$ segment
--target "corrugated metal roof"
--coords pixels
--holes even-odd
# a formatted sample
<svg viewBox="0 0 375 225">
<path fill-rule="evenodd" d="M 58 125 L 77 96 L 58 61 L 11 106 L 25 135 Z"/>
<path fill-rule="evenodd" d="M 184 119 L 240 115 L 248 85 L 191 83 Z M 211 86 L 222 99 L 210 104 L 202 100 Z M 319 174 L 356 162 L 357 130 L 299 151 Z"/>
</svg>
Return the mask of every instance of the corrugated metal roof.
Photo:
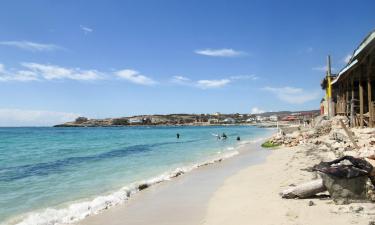
<svg viewBox="0 0 375 225">
<path fill-rule="evenodd" d="M 357 59 L 355 60 L 341 70 L 335 80 L 333 80 L 331 84 L 333 84 L 337 82 L 340 78 L 342 74 L 343 74 L 348 70 L 358 63 L 358 60 Z"/>
<path fill-rule="evenodd" d="M 355 50 L 348 63 L 339 73 L 337 77 L 333 82 L 332 80 L 332 84 L 336 83 L 340 78 L 342 74 L 343 74 L 351 68 L 358 63 L 358 59 L 356 59 L 359 54 L 373 41 L 375 40 L 375 30 L 368 35 L 366 37 L 361 43 L 356 50 Z"/>
<path fill-rule="evenodd" d="M 368 35 L 360 45 L 354 52 L 353 57 L 352 55 L 352 59 L 356 57 L 369 43 L 375 39 L 375 31 L 374 31 Z"/>
</svg>

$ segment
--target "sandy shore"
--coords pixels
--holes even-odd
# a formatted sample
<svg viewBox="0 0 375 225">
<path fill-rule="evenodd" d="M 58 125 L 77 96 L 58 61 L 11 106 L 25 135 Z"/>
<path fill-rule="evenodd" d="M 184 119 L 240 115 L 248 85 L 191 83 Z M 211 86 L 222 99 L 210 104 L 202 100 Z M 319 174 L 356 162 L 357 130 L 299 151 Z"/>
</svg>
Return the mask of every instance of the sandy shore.
<svg viewBox="0 0 375 225">
<path fill-rule="evenodd" d="M 279 192 L 287 187 L 291 184 L 298 184 L 315 178 L 313 173 L 300 170 L 316 163 L 321 160 L 324 156 L 322 152 L 316 151 L 308 146 L 298 146 L 291 148 L 281 148 L 274 150 L 265 163 L 258 165 L 249 167 L 230 177 L 225 182 L 215 193 L 209 203 L 206 217 L 203 224 L 207 225 L 248 224 L 274 225 L 295 224 L 307 225 L 358 224 L 367 224 L 374 219 L 374 207 L 372 203 L 358 203 L 347 205 L 335 205 L 329 198 L 315 199 L 283 199 L 279 196 Z M 309 201 L 313 201 L 313 205 L 309 206 Z"/>
<path fill-rule="evenodd" d="M 223 184 L 226 179 L 230 177 L 249 166 L 258 164 L 264 162 L 270 152 L 260 149 L 260 142 L 241 145 L 237 150 L 241 152 L 241 154 L 220 162 L 198 168 L 189 173 L 183 175 L 166 182 L 155 185 L 133 195 L 127 202 L 104 211 L 96 215 L 90 216 L 78 223 L 80 225 L 118 225 L 122 224 L 137 225 L 155 224 L 158 225 L 183 225 L 202 224 L 205 218 L 208 204 L 213 195 Z"/>
</svg>

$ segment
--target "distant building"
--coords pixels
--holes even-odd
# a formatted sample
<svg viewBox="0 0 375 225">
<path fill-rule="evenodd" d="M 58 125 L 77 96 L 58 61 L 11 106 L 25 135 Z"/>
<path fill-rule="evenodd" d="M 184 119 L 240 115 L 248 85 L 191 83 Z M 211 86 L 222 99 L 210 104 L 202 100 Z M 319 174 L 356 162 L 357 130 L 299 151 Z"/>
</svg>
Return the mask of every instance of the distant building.
<svg viewBox="0 0 375 225">
<path fill-rule="evenodd" d="M 220 116 L 221 115 L 220 112 L 216 112 L 211 115 L 215 116 Z"/>
<path fill-rule="evenodd" d="M 210 118 L 212 119 L 208 119 L 208 123 L 211 124 L 218 124 L 219 122 L 219 120 L 218 119 L 214 119 Z"/>
<path fill-rule="evenodd" d="M 257 116 L 256 117 L 256 121 L 261 122 L 266 120 L 266 117 L 264 117 L 259 115 Z"/>
<path fill-rule="evenodd" d="M 298 117 L 294 115 L 289 115 L 284 117 L 283 116 L 282 121 L 294 121 L 298 120 Z"/>
<path fill-rule="evenodd" d="M 129 124 L 142 124 L 143 122 L 143 120 L 138 118 L 131 118 L 127 121 L 129 121 Z"/>
<path fill-rule="evenodd" d="M 236 120 L 232 118 L 227 118 L 223 120 L 223 123 L 229 124 L 233 124 L 236 123 Z"/>
<path fill-rule="evenodd" d="M 169 121 L 165 118 L 161 117 L 151 117 L 151 123 L 155 124 L 166 123 Z"/>
<path fill-rule="evenodd" d="M 255 120 L 257 119 L 253 117 L 251 118 L 249 118 L 245 121 L 249 123 L 256 121 Z"/>
<path fill-rule="evenodd" d="M 274 121 L 274 122 L 278 121 L 278 116 L 276 115 L 271 115 L 269 118 L 270 121 Z"/>
</svg>

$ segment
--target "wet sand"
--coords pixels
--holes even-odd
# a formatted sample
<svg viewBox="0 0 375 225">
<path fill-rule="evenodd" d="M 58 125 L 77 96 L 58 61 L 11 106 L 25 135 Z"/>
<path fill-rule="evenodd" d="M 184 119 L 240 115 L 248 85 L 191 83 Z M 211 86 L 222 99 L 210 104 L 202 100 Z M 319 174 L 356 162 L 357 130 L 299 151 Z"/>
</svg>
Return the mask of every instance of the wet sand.
<svg viewBox="0 0 375 225">
<path fill-rule="evenodd" d="M 153 224 L 168 225 L 177 225 L 202 224 L 205 220 L 208 204 L 213 195 L 216 191 L 224 182 L 227 178 L 252 165 L 258 164 L 264 161 L 269 152 L 268 150 L 264 150 L 259 147 L 259 143 L 242 145 L 239 149 L 241 154 L 232 158 L 223 161 L 219 163 L 201 167 L 189 173 L 174 179 L 170 181 L 155 185 L 132 196 L 129 201 L 123 204 L 102 212 L 100 214 L 91 216 L 78 223 L 80 225 L 97 225 L 101 224 L 112 225 L 126 224 L 133 225 Z"/>
</svg>

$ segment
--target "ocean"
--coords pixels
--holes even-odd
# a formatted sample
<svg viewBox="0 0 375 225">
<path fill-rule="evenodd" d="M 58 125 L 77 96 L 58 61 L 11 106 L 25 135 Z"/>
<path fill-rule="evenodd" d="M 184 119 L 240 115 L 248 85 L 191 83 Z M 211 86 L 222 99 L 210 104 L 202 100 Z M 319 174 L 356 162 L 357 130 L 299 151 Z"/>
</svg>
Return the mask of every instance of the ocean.
<svg viewBox="0 0 375 225">
<path fill-rule="evenodd" d="M 54 128 L 50 127 L 28 128 L 0 128 L 0 224 L 67 224 L 76 222 L 91 214 L 95 214 L 105 209 L 124 202 L 134 193 L 145 187 L 167 180 L 206 164 L 213 163 L 238 154 L 237 146 L 244 143 L 258 140 L 271 132 L 267 129 L 248 126 L 165 127 L 109 127 L 87 128 Z M 224 133 L 229 137 L 225 140 L 218 140 L 215 135 Z M 241 141 L 236 140 L 237 136 L 241 136 Z M 175 137 L 178 132 L 181 138 Z"/>
</svg>

